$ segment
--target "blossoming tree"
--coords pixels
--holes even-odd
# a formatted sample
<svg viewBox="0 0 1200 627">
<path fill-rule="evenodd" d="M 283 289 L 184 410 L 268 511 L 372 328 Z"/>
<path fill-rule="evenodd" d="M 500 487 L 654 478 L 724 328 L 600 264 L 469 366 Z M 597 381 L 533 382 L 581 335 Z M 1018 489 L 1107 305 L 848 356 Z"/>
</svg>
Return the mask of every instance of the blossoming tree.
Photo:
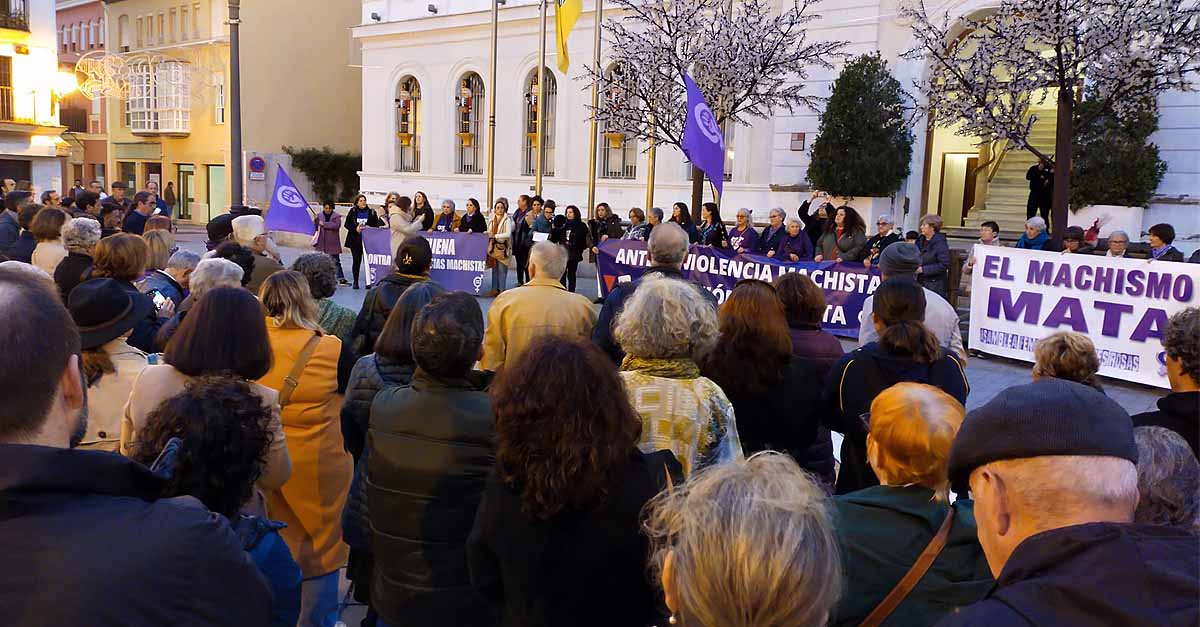
<svg viewBox="0 0 1200 627">
<path fill-rule="evenodd" d="M 946 127 L 962 124 L 957 133 L 987 141 L 1004 141 L 1054 162 L 1055 170 L 1052 217 L 1055 239 L 1060 239 L 1066 227 L 1072 157 L 1072 141 L 1077 129 L 1087 127 L 1093 121 L 1076 116 L 1077 99 L 1085 85 L 1095 93 L 1099 105 L 1088 112 L 1088 116 L 1111 114 L 1123 119 L 1137 114 L 1144 103 L 1171 89 L 1190 89 L 1192 76 L 1200 67 L 1200 8 L 1193 0 L 1002 0 L 994 13 L 975 19 L 965 18 L 953 23 L 947 13 L 931 17 L 921 2 L 902 8 L 902 14 L 911 20 L 915 42 L 905 58 L 926 60 L 930 70 L 916 87 L 928 97 L 917 106 L 935 124 Z M 1028 143 L 1035 119 L 1030 108 L 1052 98 L 1057 102 L 1057 125 L 1054 155 L 1044 154 Z"/>
<path fill-rule="evenodd" d="M 792 112 L 800 106 L 815 110 L 821 99 L 805 92 L 809 68 L 832 68 L 846 42 L 809 40 L 805 25 L 821 17 L 809 11 L 819 0 L 795 0 L 778 13 L 772 13 L 772 3 L 766 0 L 739 0 L 735 7 L 726 0 L 612 0 L 618 7 L 618 17 L 607 19 L 602 27 L 609 52 L 609 67 L 618 68 L 617 77 L 603 68 L 588 67 L 586 77 L 608 95 L 592 113 L 598 121 L 634 137 L 664 145 L 680 146 L 686 117 L 685 94 L 681 73 L 689 72 L 712 107 L 718 123 L 746 125 L 753 118 L 765 118 L 778 109 Z M 698 214 L 703 190 L 704 173 L 693 167 L 692 211 Z"/>
</svg>

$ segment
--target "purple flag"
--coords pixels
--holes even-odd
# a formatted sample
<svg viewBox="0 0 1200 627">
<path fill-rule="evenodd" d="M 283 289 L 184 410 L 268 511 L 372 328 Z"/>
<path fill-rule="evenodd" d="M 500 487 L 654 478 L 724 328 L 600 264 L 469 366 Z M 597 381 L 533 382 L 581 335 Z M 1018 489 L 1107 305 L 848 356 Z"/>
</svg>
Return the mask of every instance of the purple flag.
<svg viewBox="0 0 1200 627">
<path fill-rule="evenodd" d="M 310 214 L 308 203 L 297 189 L 280 164 L 278 168 L 275 186 L 271 201 L 265 216 L 265 228 L 270 231 L 285 231 L 312 235 L 316 229 L 313 220 L 314 216 Z"/>
<path fill-rule="evenodd" d="M 705 101 L 702 93 L 689 75 L 685 72 L 683 77 L 687 92 L 687 110 L 686 121 L 681 147 L 688 160 L 706 174 L 715 185 L 718 195 L 722 193 L 725 155 L 725 144 L 723 132 Z"/>
</svg>

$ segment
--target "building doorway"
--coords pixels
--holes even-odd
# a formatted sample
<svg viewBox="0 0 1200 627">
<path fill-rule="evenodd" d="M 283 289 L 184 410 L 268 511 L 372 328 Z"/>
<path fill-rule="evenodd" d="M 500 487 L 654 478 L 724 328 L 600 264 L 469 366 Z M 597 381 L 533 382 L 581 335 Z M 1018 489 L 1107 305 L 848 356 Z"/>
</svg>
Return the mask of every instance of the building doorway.
<svg viewBox="0 0 1200 627">
<path fill-rule="evenodd" d="M 165 187 L 165 183 L 162 179 L 162 163 L 146 163 L 147 186 L 152 181 L 157 184 L 161 193 Z"/>
<path fill-rule="evenodd" d="M 215 216 L 225 212 L 226 185 L 225 170 L 225 165 L 206 165 L 207 172 L 208 190 L 208 220 L 210 220 Z"/>
<path fill-rule="evenodd" d="M 195 166 L 191 164 L 180 164 L 178 167 L 178 176 L 179 186 L 177 198 L 178 207 L 177 214 L 181 220 L 190 220 L 192 217 L 191 213 L 192 205 L 195 201 Z"/>
<path fill-rule="evenodd" d="M 138 189 L 136 182 L 136 174 L 137 166 L 136 162 L 118 162 L 118 176 L 117 180 L 124 182 L 128 187 L 129 194 Z"/>
<path fill-rule="evenodd" d="M 942 153 L 941 178 L 938 212 L 947 226 L 963 226 L 968 214 L 976 199 L 976 174 L 979 161 L 978 152 L 967 152 L 963 153 Z"/>
</svg>

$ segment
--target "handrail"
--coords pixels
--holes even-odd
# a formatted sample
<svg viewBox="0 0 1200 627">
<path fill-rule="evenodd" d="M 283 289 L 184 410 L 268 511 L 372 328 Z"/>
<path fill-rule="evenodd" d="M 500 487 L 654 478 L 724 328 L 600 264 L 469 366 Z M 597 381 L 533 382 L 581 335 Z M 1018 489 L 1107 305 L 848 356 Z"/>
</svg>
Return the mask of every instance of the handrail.
<svg viewBox="0 0 1200 627">
<path fill-rule="evenodd" d="M 998 156 L 993 160 L 993 164 L 988 173 L 987 182 L 990 184 L 999 171 L 1000 167 L 1003 162 L 1005 157 L 1010 150 L 1010 142 L 1007 137 L 999 141 L 1003 143 L 1003 147 Z M 1026 111 L 1021 123 L 1025 123 L 1033 113 L 1032 108 Z"/>
</svg>

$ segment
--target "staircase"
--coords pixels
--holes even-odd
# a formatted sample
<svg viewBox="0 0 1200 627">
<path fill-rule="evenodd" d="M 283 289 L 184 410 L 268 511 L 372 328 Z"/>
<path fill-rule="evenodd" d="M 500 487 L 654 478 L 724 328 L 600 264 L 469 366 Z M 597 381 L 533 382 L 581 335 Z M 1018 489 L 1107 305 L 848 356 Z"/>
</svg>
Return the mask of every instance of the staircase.
<svg viewBox="0 0 1200 627">
<path fill-rule="evenodd" d="M 972 210 L 966 220 L 966 226 L 976 230 L 982 222 L 990 220 L 997 222 L 1004 234 L 1018 234 L 1022 231 L 1025 220 L 1029 188 L 1025 175 L 1028 168 L 1036 164 L 1038 159 L 1031 151 L 1014 149 L 1007 152 L 988 188 L 983 210 Z M 1028 142 L 1044 154 L 1053 156 L 1056 130 L 1056 110 L 1052 108 L 1039 108 L 1031 111 L 1036 117 Z"/>
</svg>

